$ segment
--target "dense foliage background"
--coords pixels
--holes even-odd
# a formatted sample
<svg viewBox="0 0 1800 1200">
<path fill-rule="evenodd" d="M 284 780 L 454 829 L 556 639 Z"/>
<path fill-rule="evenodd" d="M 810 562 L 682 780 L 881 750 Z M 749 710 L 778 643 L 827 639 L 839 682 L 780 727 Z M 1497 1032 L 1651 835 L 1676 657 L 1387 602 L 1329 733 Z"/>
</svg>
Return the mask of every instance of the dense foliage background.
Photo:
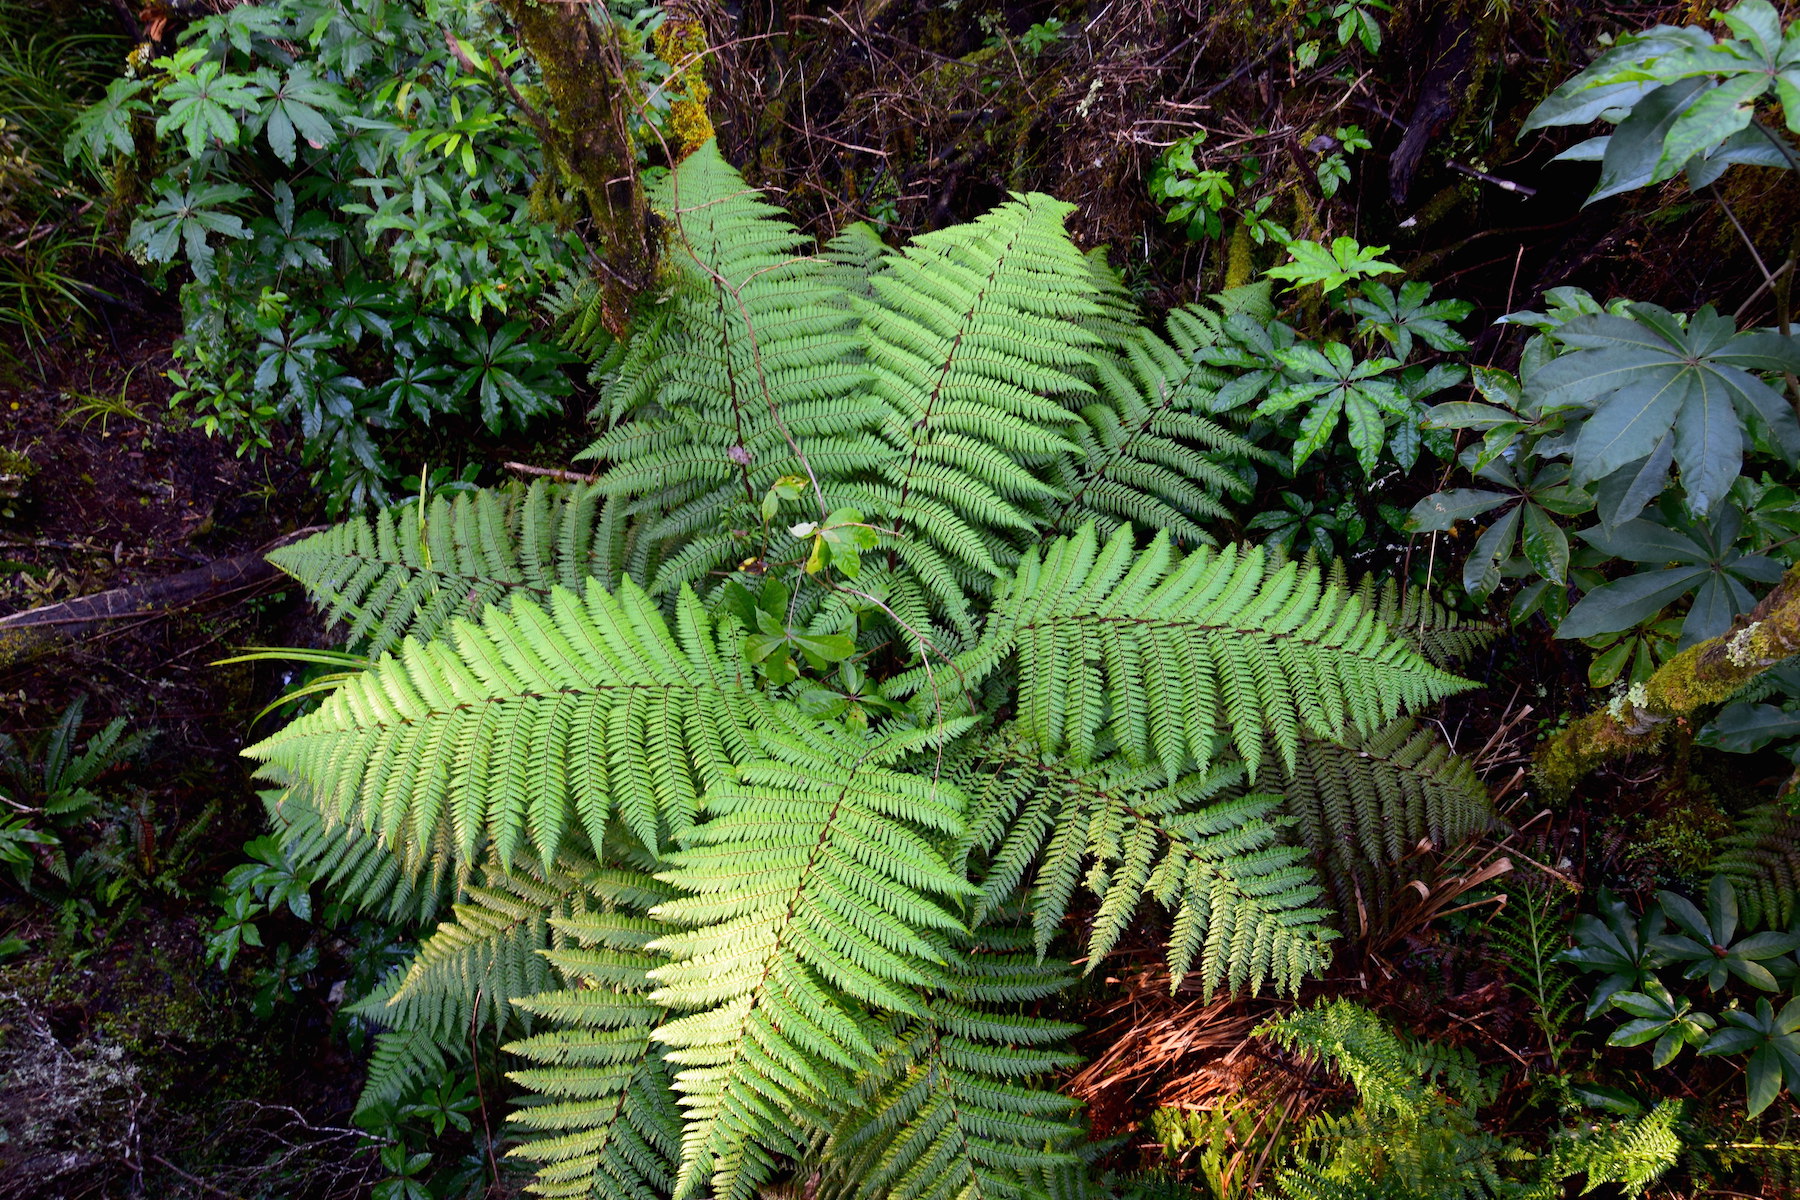
<svg viewBox="0 0 1800 1200">
<path fill-rule="evenodd" d="M 860 1083 L 881 1119 L 831 1112 L 807 1135 L 762 1131 L 751 1191 L 1186 1196 L 1789 1194 L 1800 1078 L 1800 856 L 1789 798 L 1800 741 L 1799 342 L 1792 329 L 1800 157 L 1800 22 L 1791 6 L 1296 0 L 1074 3 L 613 3 L 543 9 L 525 0 L 12 4 L 0 23 L 0 759 L 0 1196 L 506 1196 L 571 1159 L 506 1115 L 534 1091 L 555 1097 L 574 996 L 656 968 L 592 916 L 654 904 L 629 868 L 701 891 L 706 873 L 656 799 L 618 817 L 635 842 L 601 883 L 563 853 L 610 855 L 620 831 L 500 810 L 433 843 L 427 805 L 378 779 L 382 813 L 305 799 L 239 755 L 411 684 L 360 671 L 405 635 L 444 640 L 449 621 L 595 580 L 624 600 L 589 603 L 647 646 L 710 628 L 754 700 L 907 765 L 927 668 L 978 671 L 968 706 L 981 746 L 930 743 L 991 828 L 957 836 L 991 941 L 945 942 L 942 961 L 1015 963 L 1018 975 L 943 993 L 995 1022 L 958 1027 L 957 1087 L 996 1089 L 975 1174 L 959 1177 L 905 1093 L 929 1055 L 873 983 L 870 1020 L 906 1045 Z M 1317 737 L 1306 685 L 1285 725 L 1260 665 L 1194 733 L 1208 685 L 1185 682 L 1132 740 L 1129 688 L 1099 702 L 1015 649 L 1008 578 L 1049 563 L 1022 594 L 1078 595 L 1088 521 L 1124 555 L 1252 542 L 1360 598 L 1417 661 L 1481 686 L 1417 688 L 1338 740 Z M 978 336 L 1031 342 L 994 375 L 943 376 L 995 408 L 940 437 L 910 397 L 968 271 L 1016 218 L 1041 298 Z M 752 380 L 795 424 L 724 430 L 716 398 Z M 1207 901 L 1167 874 L 1182 849 L 1225 866 Z M 731 348 L 733 309 L 777 329 L 770 362 Z M 1142 648 L 1064 640 L 1043 661 L 1111 663 Z M 640 1122 L 646 1179 L 660 1167 L 672 1107 Z M 410 745 L 366 750 L 408 778 Z M 844 364 L 879 364 L 865 399 Z"/>
</svg>

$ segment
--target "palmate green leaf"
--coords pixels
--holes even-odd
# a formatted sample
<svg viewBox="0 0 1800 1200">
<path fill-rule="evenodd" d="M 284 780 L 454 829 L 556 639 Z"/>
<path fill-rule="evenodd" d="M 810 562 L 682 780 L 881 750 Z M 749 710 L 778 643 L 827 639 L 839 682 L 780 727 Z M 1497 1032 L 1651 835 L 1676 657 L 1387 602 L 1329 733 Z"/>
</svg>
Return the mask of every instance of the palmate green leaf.
<svg viewBox="0 0 1800 1200">
<path fill-rule="evenodd" d="M 1745 0 L 1723 16 L 1734 37 L 1717 40 L 1705 28 L 1660 25 L 1641 34 L 1628 35 L 1540 104 L 1528 119 L 1525 128 L 1588 123 L 1603 116 L 1621 121 L 1615 133 L 1564 157 L 1603 158 L 1602 178 L 1588 202 L 1667 179 L 1686 168 L 1692 187 L 1705 186 L 1733 161 L 1787 167 L 1792 163 L 1759 131 L 1748 130 L 1757 100 L 1772 90 L 1781 102 L 1789 129 L 1800 133 L 1800 39 L 1782 35 L 1780 16 L 1766 0 Z"/>
<path fill-rule="evenodd" d="M 378 833 L 409 862 L 440 851 L 468 863 L 486 843 L 504 866 L 530 846 L 544 862 L 553 861 L 565 839 L 578 829 L 597 854 L 610 820 L 617 817 L 643 845 L 653 849 L 693 824 L 702 790 L 723 778 L 730 763 L 746 753 L 755 695 L 739 680 L 735 651 L 723 659 L 709 620 L 690 592 L 679 598 L 674 633 L 641 589 L 627 580 L 614 596 L 591 581 L 584 595 L 555 587 L 546 606 L 517 597 L 509 609 L 487 608 L 480 625 L 456 620 L 447 641 L 411 641 L 344 683 L 318 708 L 243 753 L 305 782 L 329 818 Z"/>
<path fill-rule="evenodd" d="M 265 91 L 253 77 L 225 73 L 222 62 L 206 58 L 207 47 L 188 47 L 161 63 L 169 72 L 170 79 L 158 97 L 165 110 L 155 123 L 159 138 L 174 130 L 183 138 L 189 159 L 198 159 L 215 139 L 224 148 L 236 147 L 245 127 L 244 114 L 258 103 Z"/>
<path fill-rule="evenodd" d="M 126 155 L 133 152 L 132 123 L 139 116 L 149 111 L 149 106 L 139 97 L 149 86 L 148 80 L 121 77 L 113 80 L 108 86 L 103 99 L 84 109 L 73 120 L 63 149 L 66 160 L 72 161 L 78 156 L 84 156 L 96 166 L 105 162 L 110 154 Z"/>
<path fill-rule="evenodd" d="M 1730 320 L 1705 307 L 1683 324 L 1671 313 L 1654 305 L 1632 304 L 1627 317 L 1602 314 L 1573 318 L 1554 335 L 1572 350 L 1533 372 L 1528 386 L 1538 404 L 1588 409 L 1573 449 L 1573 482 L 1580 486 L 1600 480 L 1651 455 L 1672 431 L 1673 455 L 1691 511 L 1701 516 L 1715 510 L 1741 469 L 1745 423 L 1754 421 L 1767 430 L 1791 462 L 1800 454 L 1800 423 L 1780 396 L 1751 372 L 1800 368 L 1800 341 L 1767 331 L 1739 332 Z"/>
<path fill-rule="evenodd" d="M 1352 728 L 1370 733 L 1404 709 L 1425 704 L 1469 685 L 1427 663 L 1353 598 L 1323 584 L 1316 569 L 1277 563 L 1262 549 L 1197 550 L 1182 558 L 1160 534 L 1140 553 L 1126 529 L 1101 545 L 1091 528 L 1028 553 L 1002 595 L 978 645 L 954 661 L 960 678 L 970 687 L 1016 653 L 1020 671 L 1019 727 L 1048 754 L 1066 753 L 1077 765 L 1096 761 L 1101 735 L 1134 765 L 1160 764 L 1171 779 L 1205 767 L 1214 757 L 1216 737 L 1228 737 L 1253 774 L 1260 762 L 1266 733 L 1284 762 L 1292 765 L 1303 728 L 1331 738 Z M 918 690 L 926 680 L 916 671 L 894 682 L 892 693 Z"/>
<path fill-rule="evenodd" d="M 1696 596 L 1681 629 L 1684 646 L 1723 633 L 1737 614 L 1750 610 L 1755 600 L 1744 582 L 1775 583 L 1782 577 L 1783 569 L 1773 558 L 1741 554 L 1734 546 L 1742 526 L 1742 513 L 1727 507 L 1717 523 L 1697 521 L 1687 533 L 1641 518 L 1609 530 L 1603 525 L 1579 532 L 1579 536 L 1610 556 L 1648 564 L 1673 564 L 1606 583 L 1589 591 L 1557 626 L 1557 637 L 1578 638 L 1623 631 L 1650 619 L 1666 606 L 1692 591 Z"/>
<path fill-rule="evenodd" d="M 257 121 L 266 136 L 271 150 L 284 162 L 292 164 L 296 157 L 297 139 L 316 149 L 324 149 L 337 139 L 337 126 L 332 118 L 352 111 L 354 106 L 349 92 L 339 84 L 317 77 L 311 64 L 299 61 L 284 75 L 264 67 L 256 73 L 256 79 L 266 95 Z"/>
<path fill-rule="evenodd" d="M 707 1187 L 722 1200 L 748 1200 L 767 1179 L 775 1156 L 796 1154 L 857 1076 L 876 1063 L 884 1037 L 873 1014 L 926 1015 L 919 991 L 943 984 L 944 937 L 963 928 L 949 906 L 974 890 L 929 839 L 961 832 L 965 800 L 948 782 L 892 768 L 892 761 L 926 750 L 958 730 L 903 731 L 867 740 L 833 732 L 794 710 L 788 729 L 761 737 L 766 758 L 745 763 L 706 794 L 709 821 L 693 830 L 660 878 L 684 894 L 653 909 L 650 916 L 679 928 L 649 945 L 673 960 L 653 971 L 652 1001 L 684 1014 L 658 1027 L 686 1120 L 676 1197 L 688 1197 Z"/>
<path fill-rule="evenodd" d="M 160 190 L 157 202 L 142 211 L 129 230 L 128 240 L 149 262 L 174 262 L 178 248 L 184 250 L 195 275 L 203 283 L 213 278 L 214 250 L 210 241 L 211 234 L 232 239 L 247 239 L 252 235 L 240 218 L 217 207 L 244 199 L 251 193 L 238 184 L 206 184 L 178 190 L 172 184 Z"/>
</svg>

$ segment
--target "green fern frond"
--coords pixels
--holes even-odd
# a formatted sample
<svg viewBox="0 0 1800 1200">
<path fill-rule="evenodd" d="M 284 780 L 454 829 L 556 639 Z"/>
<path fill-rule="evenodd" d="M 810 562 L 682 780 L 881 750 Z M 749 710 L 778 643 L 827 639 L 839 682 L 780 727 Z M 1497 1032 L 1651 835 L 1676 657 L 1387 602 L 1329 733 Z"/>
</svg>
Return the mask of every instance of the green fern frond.
<svg viewBox="0 0 1800 1200">
<path fill-rule="evenodd" d="M 527 487 L 514 486 L 431 498 L 421 519 L 417 501 L 381 511 L 373 519 L 357 517 L 269 554 L 270 561 L 300 582 L 331 623 L 343 621 L 350 627 L 345 640 L 373 658 L 398 646 L 403 638 L 434 639 L 456 618 L 473 619 L 486 607 L 522 594 L 545 600 L 554 585 L 578 590 L 589 577 L 616 587 L 625 540 L 619 512 L 596 487 L 539 481 Z"/>
<path fill-rule="evenodd" d="M 746 556 L 743 542 L 719 542 L 699 561 L 690 551 L 680 577 L 663 578 L 661 564 L 684 550 L 683 530 L 704 525 L 710 532 L 760 528 L 757 504 L 776 479 L 787 474 L 838 479 L 875 464 L 886 451 L 871 431 L 881 412 L 867 397 L 855 318 L 834 279 L 835 266 L 812 254 L 812 242 L 744 182 L 708 141 L 665 177 L 650 199 L 670 225 L 668 294 L 649 312 L 600 402 L 610 428 L 580 456 L 604 463 L 599 487 L 651 518 L 626 569 L 661 594 Z M 673 528 L 658 528 L 659 519 L 686 512 Z"/>
<path fill-rule="evenodd" d="M 888 530 L 883 544 L 922 543 L 982 576 L 996 576 L 1016 558 L 1018 544 L 1041 524 L 1040 510 L 1057 499 L 1057 488 L 1032 469 L 1057 455 L 1078 454 L 1071 402 L 1094 391 L 1082 376 L 1094 363 L 1088 349 L 1098 339 L 1080 323 L 1099 314 L 1092 272 L 1062 228 L 1071 205 L 1034 195 L 1019 196 L 969 224 L 921 235 L 890 257 L 871 280 L 877 299 L 858 302 L 873 394 L 885 406 L 884 436 L 890 451 L 854 502 Z M 962 609 L 967 599 L 943 592 L 941 578 L 926 584 L 947 613 Z"/>
<path fill-rule="evenodd" d="M 1080 1137 L 1080 1127 L 1071 1120 L 1079 1103 L 1037 1084 L 1079 1061 L 1059 1046 L 1080 1027 L 1016 1013 L 1017 1006 L 1041 1003 L 1068 985 L 1072 973 L 1067 965 L 1017 953 L 1028 940 L 1009 931 L 982 931 L 981 945 L 949 952 L 944 967 L 946 991 L 926 1003 L 924 1014 L 910 1022 L 893 1046 L 858 1084 L 850 1112 L 835 1128 L 823 1156 L 832 1165 L 822 1189 L 826 1194 L 890 1200 L 961 1200 L 965 1198 L 1049 1199 L 1041 1176 L 1080 1163 L 1070 1148 Z"/>
<path fill-rule="evenodd" d="M 403 1029 L 382 1031 L 376 1035 L 362 1090 L 354 1110 L 359 1115 L 384 1106 L 397 1106 L 427 1080 L 440 1076 L 449 1065 L 444 1043 L 430 1032 L 424 1030 Z"/>
<path fill-rule="evenodd" d="M 1583 1194 L 1617 1183 L 1625 1195 L 1637 1196 L 1675 1165 L 1685 1146 L 1678 1132 L 1686 1115 L 1686 1102 L 1679 1100 L 1662 1100 L 1649 1112 L 1628 1120 L 1584 1122 L 1578 1131 L 1568 1131 L 1552 1140 L 1537 1187 L 1516 1192 L 1524 1200 L 1558 1200 L 1568 1194 L 1567 1182 L 1579 1176 L 1584 1179 Z"/>
<path fill-rule="evenodd" d="M 650 944 L 674 960 L 651 973 L 658 986 L 650 1000 L 687 1014 L 661 1026 L 654 1036 L 667 1046 L 687 1124 L 677 1196 L 688 1197 L 709 1183 L 720 1200 L 746 1200 L 767 1177 L 775 1155 L 796 1155 L 858 1074 L 875 1061 L 884 1036 L 872 1013 L 924 1016 L 919 992 L 943 980 L 943 936 L 962 927 L 945 905 L 974 890 L 944 859 L 930 839 L 961 831 L 963 797 L 950 785 L 886 766 L 941 739 L 932 732 L 897 732 L 869 741 L 828 733 L 796 711 L 791 731 L 763 735 L 766 758 L 736 768 L 733 780 L 707 792 L 708 822 L 695 828 L 662 877 L 687 895 L 657 906 L 651 916 L 684 929 Z"/>
<path fill-rule="evenodd" d="M 1733 832 L 1725 840 L 1711 869 L 1731 879 L 1743 910 L 1743 917 L 1748 926 L 1784 927 L 1792 924 L 1800 910 L 1800 817 L 1782 799 L 1755 806 L 1738 818 Z"/>
<path fill-rule="evenodd" d="M 1133 768 L 1114 760 L 1083 768 L 1039 753 L 1028 740 L 1001 741 L 962 772 L 971 795 L 971 848 L 982 852 L 988 865 L 973 917 L 978 921 L 1008 902 L 1034 863 L 1030 900 L 1036 945 L 1041 954 L 1060 927 L 1076 888 L 1084 884 L 1099 902 L 1087 941 L 1087 971 L 1094 971 L 1131 922 L 1145 896 L 1153 897 L 1174 915 L 1168 961 L 1175 986 L 1191 971 L 1198 971 L 1207 994 L 1217 986 L 1255 991 L 1267 981 L 1288 992 L 1324 966 L 1335 933 L 1326 926 L 1330 911 L 1314 905 L 1322 891 L 1300 848 L 1278 844 L 1279 832 L 1292 821 L 1279 815 L 1279 797 L 1225 795 L 1244 778 L 1241 768 L 1226 765 L 1167 782 L 1159 765 Z"/>
<path fill-rule="evenodd" d="M 854 296 L 866 300 L 874 300 L 877 294 L 870 280 L 890 252 L 878 233 L 868 222 L 855 222 L 845 227 L 822 248 L 821 255 L 831 266 L 825 276 L 827 282 L 842 292 L 846 298 Z"/>
<path fill-rule="evenodd" d="M 1160 763 L 1170 779 L 1206 766 L 1214 757 L 1217 738 L 1229 737 L 1254 778 L 1268 737 L 1285 767 L 1297 764 L 1303 733 L 1329 738 L 1374 732 L 1404 709 L 1420 707 L 1470 685 L 1432 666 L 1378 622 L 1360 601 L 1322 583 L 1317 572 L 1292 562 L 1276 565 L 1262 549 L 1196 550 L 1183 558 L 1162 533 L 1141 553 L 1126 528 L 1101 545 L 1092 527 L 1028 553 L 996 602 L 980 643 L 955 661 L 962 680 L 981 680 L 1016 651 L 1020 665 L 1019 726 L 1048 754 L 1065 753 L 1078 764 L 1094 762 L 1103 736 L 1134 765 Z M 923 685 L 917 670 L 893 684 L 896 695 Z"/>
<path fill-rule="evenodd" d="M 1327 578 L 1332 585 L 1354 593 L 1389 630 L 1407 640 L 1427 661 L 1446 670 L 1462 663 L 1488 647 L 1504 628 L 1500 622 L 1461 616 L 1417 587 L 1402 587 L 1398 580 L 1373 574 L 1364 577 L 1351 589 L 1348 582 L 1348 573 L 1342 559 L 1334 559 Z"/>
<path fill-rule="evenodd" d="M 553 862 L 572 828 L 582 831 L 596 854 L 615 815 L 647 847 L 656 847 L 693 824 L 700 795 L 745 747 L 753 697 L 718 651 L 708 617 L 690 592 L 677 605 L 679 640 L 643 591 L 627 580 L 614 597 L 590 580 L 585 596 L 553 588 L 547 608 L 519 597 L 509 611 L 489 607 L 480 625 L 453 622 L 450 640 L 405 642 L 400 652 L 349 678 L 316 709 L 243 753 L 304 781 L 327 819 L 376 832 L 408 862 L 422 860 L 444 837 L 450 856 L 468 864 L 489 841 L 500 864 L 509 866 L 528 842 L 545 863 Z"/>
<path fill-rule="evenodd" d="M 625 345 L 607 326 L 606 295 L 594 277 L 583 275 L 558 279 L 541 299 L 540 304 L 550 320 L 558 341 L 564 348 L 590 362 L 595 376 L 603 378 L 622 358 Z"/>
<path fill-rule="evenodd" d="M 310 871 L 335 901 L 392 923 L 420 926 L 430 922 L 449 901 L 455 889 L 451 859 L 435 856 L 411 869 L 369 832 L 330 823 L 313 803 L 308 788 L 297 786 L 260 791 L 272 831 L 280 840 L 284 854 L 297 870 Z"/>
<path fill-rule="evenodd" d="M 1491 798 L 1470 764 L 1452 752 L 1430 730 L 1402 717 L 1366 737 L 1352 732 L 1340 743 L 1305 735 L 1291 770 L 1266 773 L 1264 785 L 1285 795 L 1285 811 L 1297 819 L 1299 840 L 1311 850 L 1343 913 L 1384 913 L 1405 882 L 1398 866 L 1425 841 L 1438 848 L 1455 846 L 1493 826 L 1495 818 Z"/>
<path fill-rule="evenodd" d="M 1306 1062 L 1328 1066 L 1342 1074 L 1354 1088 L 1362 1105 L 1375 1115 L 1411 1118 L 1425 1113 L 1444 1096 L 1458 1104 L 1472 1109 L 1492 1100 L 1495 1091 L 1468 1051 L 1415 1040 L 1398 1033 L 1372 1011 L 1349 1000 L 1325 1000 L 1264 1025 L 1257 1032 Z"/>
<path fill-rule="evenodd" d="M 585 892 L 578 868 L 539 874 L 490 868 L 482 872 L 482 884 L 466 886 L 452 916 L 421 941 L 409 964 L 350 1010 L 389 1028 L 422 1031 L 448 1044 L 468 1036 L 471 1028 L 506 1029 L 515 1000 L 555 988 L 559 982 L 544 955 L 552 946 L 551 924 L 585 908 Z"/>
<path fill-rule="evenodd" d="M 1208 418 L 1216 391 L 1228 377 L 1171 345 L 1146 325 L 1114 272 L 1096 255 L 1089 256 L 1103 313 L 1086 324 L 1099 336 L 1087 378 L 1095 391 L 1095 400 L 1081 407 L 1076 435 L 1082 454 L 1068 463 L 1064 499 L 1051 524 L 1068 532 L 1093 519 L 1106 534 L 1125 522 L 1165 530 L 1182 545 L 1214 544 L 1201 521 L 1230 517 L 1223 498 L 1247 499 L 1254 479 L 1250 464 L 1275 462 L 1278 458 Z"/>
<path fill-rule="evenodd" d="M 1467 1051 L 1400 1036 L 1371 1011 L 1347 1000 L 1331 1000 L 1268 1023 L 1257 1031 L 1307 1062 L 1328 1066 L 1349 1080 L 1359 1100 L 1354 1110 L 1314 1118 L 1295 1141 L 1295 1159 L 1277 1174 L 1277 1187 L 1292 1200 L 1335 1200 L 1346 1197 L 1388 1200 L 1476 1200 L 1502 1191 L 1497 1165 L 1499 1141 L 1476 1124 L 1475 1109 L 1494 1098 L 1495 1090 Z"/>
<path fill-rule="evenodd" d="M 666 1011 L 646 998 L 652 986 L 648 972 L 664 960 L 644 949 L 665 927 L 628 911 L 608 911 L 555 919 L 555 927 L 571 944 L 547 953 L 551 962 L 574 986 L 520 1000 L 518 1006 L 557 1028 L 509 1044 L 506 1050 L 534 1065 L 509 1073 L 530 1094 L 508 1121 L 527 1135 L 509 1156 L 538 1165 L 531 1193 L 552 1198 L 627 1197 L 636 1200 L 662 1200 L 673 1191 L 681 1144 L 681 1120 L 662 1046 L 651 1037 Z M 632 886 L 651 898 L 652 881 L 642 879 Z"/>
</svg>

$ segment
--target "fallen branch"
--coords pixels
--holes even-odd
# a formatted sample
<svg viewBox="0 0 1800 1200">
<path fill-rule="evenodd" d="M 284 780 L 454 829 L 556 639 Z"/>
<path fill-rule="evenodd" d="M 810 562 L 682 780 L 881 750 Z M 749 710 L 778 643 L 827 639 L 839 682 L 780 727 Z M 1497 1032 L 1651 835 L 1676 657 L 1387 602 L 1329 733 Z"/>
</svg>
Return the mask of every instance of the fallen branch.
<svg viewBox="0 0 1800 1200">
<path fill-rule="evenodd" d="M 1564 801 L 1587 774 L 1608 761 L 1657 747 L 1671 728 L 1685 724 L 1704 709 L 1723 702 L 1769 668 L 1800 651 L 1800 567 L 1794 567 L 1749 614 L 1736 620 L 1731 631 L 1682 651 L 1616 702 L 1571 724 L 1538 752 L 1534 771 L 1544 798 L 1552 802 Z"/>
<path fill-rule="evenodd" d="M 279 573 L 265 558 L 270 551 L 325 528 L 316 525 L 276 538 L 252 552 L 214 561 L 188 571 L 0 617 L 0 664 L 13 662 L 55 640 L 76 636 L 87 626 L 129 618 L 161 616 L 219 596 L 259 586 L 272 580 Z"/>
</svg>

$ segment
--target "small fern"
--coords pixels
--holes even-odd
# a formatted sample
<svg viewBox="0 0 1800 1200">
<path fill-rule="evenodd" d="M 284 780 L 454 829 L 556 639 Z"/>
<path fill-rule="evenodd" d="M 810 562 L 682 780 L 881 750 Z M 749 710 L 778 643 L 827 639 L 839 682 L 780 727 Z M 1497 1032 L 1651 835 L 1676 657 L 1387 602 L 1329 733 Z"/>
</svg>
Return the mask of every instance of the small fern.
<svg viewBox="0 0 1800 1200">
<path fill-rule="evenodd" d="M 1755 806 L 1738 818 L 1734 831 L 1725 839 L 1711 869 L 1728 877 L 1734 884 L 1747 926 L 1761 926 L 1776 927 L 1792 925 L 1800 911 L 1795 898 L 1800 896 L 1800 813 L 1795 813 L 1786 801 L 1778 800 Z"/>
</svg>

